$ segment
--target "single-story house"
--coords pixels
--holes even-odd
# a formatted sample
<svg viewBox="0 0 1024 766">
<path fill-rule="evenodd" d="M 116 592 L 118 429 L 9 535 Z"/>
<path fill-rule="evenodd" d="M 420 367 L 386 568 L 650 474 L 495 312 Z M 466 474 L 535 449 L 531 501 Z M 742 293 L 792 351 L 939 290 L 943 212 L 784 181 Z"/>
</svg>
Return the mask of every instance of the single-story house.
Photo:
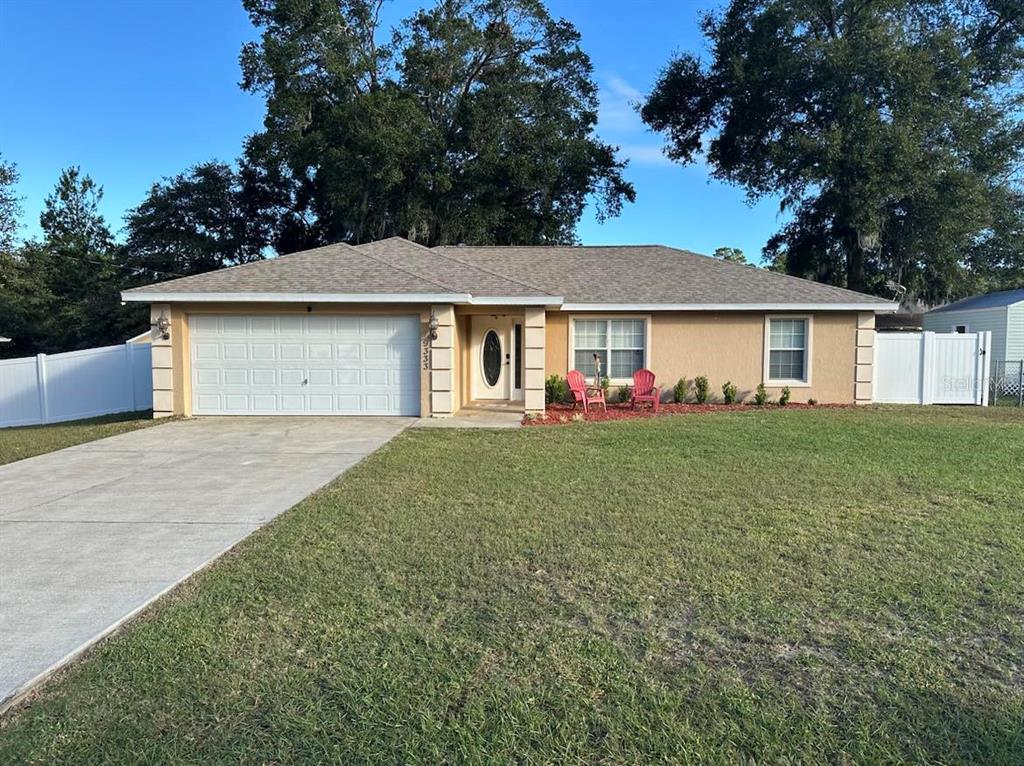
<svg viewBox="0 0 1024 766">
<path fill-rule="evenodd" d="M 629 383 L 635 369 L 653 369 L 667 393 L 680 377 L 707 376 L 715 393 L 729 380 L 748 398 L 762 382 L 773 396 L 789 386 L 794 401 L 865 403 L 871 400 L 875 314 L 896 310 L 896 304 L 867 295 L 664 246 L 449 246 L 428 248 L 397 237 L 356 246 L 337 244 L 124 291 L 123 300 L 152 304 L 154 415 L 271 415 L 278 414 L 447 416 L 482 402 L 539 413 L 545 407 L 545 378 L 577 369 L 592 377 L 596 353 L 613 387 Z"/>
<path fill-rule="evenodd" d="M 1015 289 L 970 297 L 935 309 L 925 314 L 923 321 L 923 330 L 944 333 L 968 333 L 991 331 L 991 353 L 993 362 L 1024 360 L 1024 289 Z"/>
</svg>

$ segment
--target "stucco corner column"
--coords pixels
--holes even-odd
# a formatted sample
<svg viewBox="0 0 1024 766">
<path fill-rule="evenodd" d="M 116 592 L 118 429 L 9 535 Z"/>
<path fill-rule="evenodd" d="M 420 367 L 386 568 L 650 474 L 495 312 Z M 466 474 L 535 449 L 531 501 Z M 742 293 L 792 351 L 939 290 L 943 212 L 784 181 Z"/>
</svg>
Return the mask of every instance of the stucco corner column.
<svg viewBox="0 0 1024 766">
<path fill-rule="evenodd" d="M 454 371 L 455 359 L 454 347 L 455 319 L 454 306 L 448 304 L 431 306 L 432 315 L 438 320 L 437 337 L 430 342 L 430 405 L 432 417 L 450 417 L 455 409 Z"/>
<path fill-rule="evenodd" d="M 152 330 L 151 335 L 153 406 L 153 418 L 171 417 L 174 413 L 174 386 L 172 338 L 164 339 L 163 334 L 156 326 L 160 316 L 171 319 L 171 309 L 169 304 L 152 304 L 150 313 Z"/>
<path fill-rule="evenodd" d="M 858 314 L 856 336 L 855 385 L 854 399 L 856 404 L 870 404 L 873 400 L 873 376 L 875 333 L 875 314 L 871 312 L 862 312 Z"/>
<path fill-rule="evenodd" d="M 526 413 L 543 413 L 545 409 L 545 342 L 546 338 L 545 311 L 543 307 L 529 307 L 524 309 L 524 408 Z"/>
</svg>

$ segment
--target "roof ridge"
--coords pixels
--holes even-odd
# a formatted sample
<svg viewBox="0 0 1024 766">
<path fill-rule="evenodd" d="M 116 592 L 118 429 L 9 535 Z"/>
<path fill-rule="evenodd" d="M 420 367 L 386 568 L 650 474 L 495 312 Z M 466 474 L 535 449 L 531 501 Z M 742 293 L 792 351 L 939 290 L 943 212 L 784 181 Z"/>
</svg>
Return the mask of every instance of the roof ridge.
<svg viewBox="0 0 1024 766">
<path fill-rule="evenodd" d="M 430 252 L 464 266 L 468 266 L 492 275 L 537 291 L 544 296 L 558 297 L 556 294 L 532 284 L 491 270 L 477 264 L 467 262 L 444 253 L 437 252 L 440 247 L 448 248 L 453 246 L 441 246 L 433 248 L 428 248 Z"/>
<path fill-rule="evenodd" d="M 427 277 L 405 268 L 395 265 L 364 250 L 361 250 L 356 247 L 351 248 L 361 255 L 397 271 L 399 271 L 437 286 L 454 293 L 462 293 L 450 285 L 445 284 L 434 279 Z M 364 243 L 368 245 L 373 243 Z"/>
</svg>

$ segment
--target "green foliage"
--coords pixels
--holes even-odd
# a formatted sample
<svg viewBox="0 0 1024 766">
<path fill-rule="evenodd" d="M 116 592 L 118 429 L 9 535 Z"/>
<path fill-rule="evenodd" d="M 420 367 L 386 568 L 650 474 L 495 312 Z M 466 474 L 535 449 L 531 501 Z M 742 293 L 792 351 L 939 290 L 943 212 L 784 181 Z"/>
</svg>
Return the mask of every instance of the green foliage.
<svg viewBox="0 0 1024 766">
<path fill-rule="evenodd" d="M 818 404 L 818 400 L 814 398 L 809 398 L 807 402 L 809 405 L 813 406 Z"/>
<path fill-rule="evenodd" d="M 610 383 L 610 379 L 606 376 L 600 380 L 602 391 L 607 402 L 609 397 Z"/>
<path fill-rule="evenodd" d="M 21 212 L 20 199 L 17 195 L 16 190 L 20 175 L 14 163 L 4 161 L 0 154 L 0 256 L 10 253 L 13 249 Z"/>
<path fill-rule="evenodd" d="M 566 21 L 553 19 L 536 0 L 472 0 L 438 3 L 414 13 L 390 32 L 380 25 L 376 3 L 363 0 L 315 3 L 286 0 L 244 0 L 244 5 L 260 37 L 242 48 L 242 87 L 267 99 L 265 130 L 247 141 L 244 168 L 250 170 L 255 197 L 263 199 L 276 216 L 274 242 L 282 253 L 315 243 L 339 241 L 362 242 L 398 234 L 428 245 L 452 243 L 505 244 L 571 242 L 588 199 L 596 203 L 599 218 L 619 213 L 623 201 L 633 201 L 634 189 L 621 177 L 625 163 L 595 135 L 598 103 L 591 62 L 579 46 L 579 33 Z"/>
<path fill-rule="evenodd" d="M 62 352 L 119 342 L 145 325 L 144 310 L 138 307 L 127 308 L 120 306 L 120 290 L 127 280 L 112 235 L 98 208 L 104 191 L 88 176 L 74 166 L 63 171 L 53 193 L 47 197 L 40 221 L 44 236 L 42 242 L 28 242 L 12 253 L 0 253 L 0 325 L 15 341 L 0 350 L 4 356 Z"/>
<path fill-rule="evenodd" d="M 736 386 L 730 382 L 726 382 L 722 387 L 723 399 L 725 404 L 732 404 L 736 403 L 738 395 L 738 391 Z"/>
<path fill-rule="evenodd" d="M 747 260 L 742 250 L 738 248 L 728 247 L 719 247 L 714 251 L 713 256 L 720 260 L 742 264 L 747 264 Z"/>
<path fill-rule="evenodd" d="M 763 383 L 759 383 L 756 389 L 754 397 L 755 404 L 759 406 L 763 406 L 768 403 L 769 397 L 766 389 Z"/>
<path fill-rule="evenodd" d="M 617 401 L 621 403 L 629 402 L 630 398 L 630 394 L 631 388 L 627 385 L 623 385 L 618 388 L 617 395 Z"/>
<path fill-rule="evenodd" d="M 705 15 L 702 27 L 713 55 L 707 60 L 686 52 L 670 62 L 641 110 L 646 123 L 667 135 L 669 156 L 686 164 L 704 155 L 716 178 L 743 186 L 751 199 L 777 195 L 791 219 L 764 249 L 773 269 L 891 296 L 883 283 L 891 277 L 928 302 L 1024 281 L 1024 206 L 1020 170 L 1024 155 L 1024 11 L 1006 0 L 917 0 L 899 3 L 731 0 L 721 12 Z"/>
<path fill-rule="evenodd" d="M 208 162 L 194 166 L 186 172 L 153 184 L 145 200 L 126 214 L 125 262 L 141 273 L 144 281 L 148 282 L 201 273 L 259 259 L 268 242 L 270 223 L 245 188 L 240 177 L 226 163 Z"/>
<path fill-rule="evenodd" d="M 545 381 L 545 398 L 546 404 L 564 403 L 569 400 L 570 393 L 567 381 L 563 378 L 555 374 L 551 374 Z"/>
<path fill-rule="evenodd" d="M 676 403 L 685 403 L 687 399 L 689 391 L 689 382 L 685 377 L 681 377 L 673 387 L 673 398 Z"/>
<path fill-rule="evenodd" d="M 710 393 L 710 386 L 707 377 L 703 376 L 699 376 L 694 379 L 694 389 L 695 399 L 698 404 L 703 404 L 708 401 Z"/>
<path fill-rule="evenodd" d="M 781 390 L 778 402 L 780 406 L 785 406 L 789 403 L 791 396 L 791 392 L 789 387 L 785 387 Z"/>
</svg>

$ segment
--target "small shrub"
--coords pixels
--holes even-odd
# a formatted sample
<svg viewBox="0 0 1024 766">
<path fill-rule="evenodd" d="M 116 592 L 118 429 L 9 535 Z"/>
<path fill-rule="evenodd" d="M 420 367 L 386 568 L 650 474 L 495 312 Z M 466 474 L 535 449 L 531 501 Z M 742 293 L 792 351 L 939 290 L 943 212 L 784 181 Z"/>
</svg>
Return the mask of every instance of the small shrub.
<svg viewBox="0 0 1024 766">
<path fill-rule="evenodd" d="M 818 404 L 818 401 L 814 398 L 809 398 L 807 402 L 807 404 L 813 406 Z"/>
<path fill-rule="evenodd" d="M 685 403 L 689 392 L 689 382 L 685 377 L 681 377 L 673 387 L 673 398 L 676 403 Z"/>
<path fill-rule="evenodd" d="M 724 403 L 728 405 L 733 404 L 737 401 L 738 393 L 737 387 L 730 382 L 726 382 L 722 387 Z"/>
<path fill-rule="evenodd" d="M 621 403 L 629 402 L 630 396 L 630 387 L 627 385 L 623 385 L 618 388 L 617 397 L 617 401 Z"/>
<path fill-rule="evenodd" d="M 545 396 L 546 404 L 561 403 L 565 403 L 569 398 L 569 390 L 567 382 L 565 379 L 553 374 L 546 379 L 545 386 Z"/>
<path fill-rule="evenodd" d="M 704 404 L 708 401 L 710 388 L 708 379 L 704 376 L 699 376 L 694 379 L 694 385 L 695 399 L 698 404 Z"/>
<path fill-rule="evenodd" d="M 788 387 L 784 387 L 781 391 L 779 398 L 779 406 L 786 406 L 789 402 L 791 396 L 791 392 Z"/>
<path fill-rule="evenodd" d="M 769 399 L 766 389 L 763 383 L 758 383 L 754 397 L 754 401 L 756 405 L 763 406 L 768 403 Z"/>
<path fill-rule="evenodd" d="M 610 379 L 606 376 L 601 379 L 601 386 L 606 402 L 609 397 L 610 383 Z"/>
</svg>

